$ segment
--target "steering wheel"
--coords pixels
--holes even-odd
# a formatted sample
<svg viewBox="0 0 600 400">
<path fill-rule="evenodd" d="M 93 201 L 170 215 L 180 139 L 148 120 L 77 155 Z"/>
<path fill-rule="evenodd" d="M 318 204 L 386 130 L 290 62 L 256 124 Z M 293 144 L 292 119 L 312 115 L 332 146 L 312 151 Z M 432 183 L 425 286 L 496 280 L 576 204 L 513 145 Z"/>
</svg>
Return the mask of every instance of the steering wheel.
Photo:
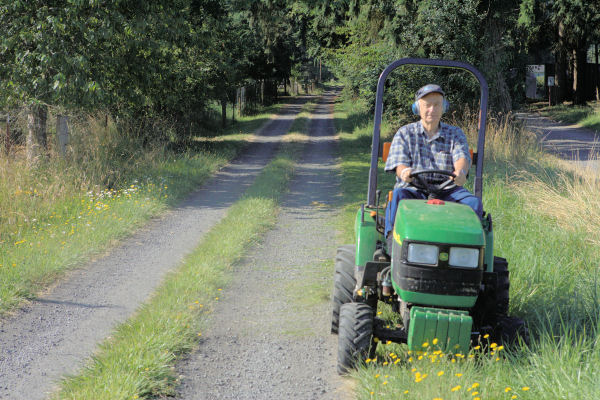
<svg viewBox="0 0 600 400">
<path fill-rule="evenodd" d="M 414 179 L 409 184 L 418 189 L 425 191 L 434 197 L 441 196 L 445 192 L 455 188 L 457 186 L 452 178 L 456 178 L 456 174 L 445 170 L 431 169 L 426 170 L 417 170 L 410 173 L 409 177 Z M 450 178 L 439 184 L 430 184 L 421 176 L 435 174 L 448 176 Z"/>
</svg>

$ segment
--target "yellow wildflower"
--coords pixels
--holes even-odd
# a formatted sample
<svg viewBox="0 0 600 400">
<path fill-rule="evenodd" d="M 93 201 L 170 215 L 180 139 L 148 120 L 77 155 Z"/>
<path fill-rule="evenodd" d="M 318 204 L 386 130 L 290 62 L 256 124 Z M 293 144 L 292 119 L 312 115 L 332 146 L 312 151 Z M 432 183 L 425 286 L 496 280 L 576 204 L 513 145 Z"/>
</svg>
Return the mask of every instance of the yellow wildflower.
<svg viewBox="0 0 600 400">
<path fill-rule="evenodd" d="M 455 392 L 461 389 L 461 385 L 458 385 L 454 387 L 451 390 L 451 392 Z"/>
</svg>

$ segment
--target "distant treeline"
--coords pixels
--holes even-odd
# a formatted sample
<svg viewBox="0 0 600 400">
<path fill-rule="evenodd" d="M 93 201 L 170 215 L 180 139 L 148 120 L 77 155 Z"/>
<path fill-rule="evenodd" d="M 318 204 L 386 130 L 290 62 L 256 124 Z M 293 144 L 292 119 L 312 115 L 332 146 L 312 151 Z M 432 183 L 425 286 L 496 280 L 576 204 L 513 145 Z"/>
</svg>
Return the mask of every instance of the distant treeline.
<svg viewBox="0 0 600 400">
<path fill-rule="evenodd" d="M 240 99 L 240 89 L 245 87 L 265 104 L 278 94 L 275 88 L 295 82 L 306 86 L 323 77 L 325 66 L 344 82 L 351 94 L 373 99 L 377 77 L 387 63 L 405 56 L 454 59 L 470 62 L 482 70 L 490 83 L 492 108 L 504 112 L 523 99 L 525 66 L 533 53 L 545 52 L 555 57 L 557 69 L 556 78 L 560 96 L 582 102 L 580 80 L 590 45 L 600 42 L 600 0 L 389 0 L 157 0 L 149 1 L 113 0 L 0 0 L 0 108 L 29 107 L 33 118 L 41 117 L 47 105 L 72 110 L 102 111 L 123 118 L 165 118 L 183 127 L 180 132 L 187 132 L 211 102 L 218 101 L 223 108 Z M 408 104 L 414 88 L 430 80 L 435 80 L 444 85 L 455 103 L 465 103 L 476 97 L 477 87 L 460 73 L 445 71 L 437 73 L 412 68 L 399 71 L 392 79 L 387 104 L 396 109 Z"/>
</svg>

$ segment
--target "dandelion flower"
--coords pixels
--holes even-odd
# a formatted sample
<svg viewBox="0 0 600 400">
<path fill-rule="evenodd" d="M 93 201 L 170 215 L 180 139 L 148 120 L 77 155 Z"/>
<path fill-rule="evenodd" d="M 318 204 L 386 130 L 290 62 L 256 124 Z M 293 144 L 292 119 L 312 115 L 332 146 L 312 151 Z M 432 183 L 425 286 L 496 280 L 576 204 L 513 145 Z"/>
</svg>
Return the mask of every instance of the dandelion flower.
<svg viewBox="0 0 600 400">
<path fill-rule="evenodd" d="M 522 388 L 522 391 L 529 391 L 530 389 L 530 388 L 526 386 Z"/>
<path fill-rule="evenodd" d="M 444 375 L 444 371 L 439 371 L 437 374 L 437 376 L 441 376 Z"/>
<path fill-rule="evenodd" d="M 471 394 L 472 396 L 476 396 L 480 393 L 476 391 Z"/>
<path fill-rule="evenodd" d="M 463 374 L 461 373 L 456 373 L 455 376 L 458 377 L 462 377 Z"/>
<path fill-rule="evenodd" d="M 489 334 L 486 334 L 482 337 L 485 339 L 489 338 Z"/>
<path fill-rule="evenodd" d="M 517 399 L 518 396 L 516 395 L 512 395 L 511 398 L 512 400 Z"/>
<path fill-rule="evenodd" d="M 503 390 L 506 392 L 508 392 L 512 390 L 512 388 L 508 387 L 507 387 Z"/>
<path fill-rule="evenodd" d="M 422 345 L 422 347 L 428 347 L 429 345 L 429 343 L 428 342 L 424 342 Z"/>
<path fill-rule="evenodd" d="M 461 389 L 461 385 L 458 385 L 454 387 L 451 390 L 451 392 L 455 392 Z"/>
<path fill-rule="evenodd" d="M 436 338 L 435 337 L 432 341 L 432 342 L 435 346 L 438 342 L 438 339 Z"/>
</svg>

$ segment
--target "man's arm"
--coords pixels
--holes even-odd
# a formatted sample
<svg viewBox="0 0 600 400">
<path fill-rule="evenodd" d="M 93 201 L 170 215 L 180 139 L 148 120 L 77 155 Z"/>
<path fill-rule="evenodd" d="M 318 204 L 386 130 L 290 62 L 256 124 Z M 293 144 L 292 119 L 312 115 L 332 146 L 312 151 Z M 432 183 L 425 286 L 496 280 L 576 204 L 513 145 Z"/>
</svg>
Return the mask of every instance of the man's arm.
<svg viewBox="0 0 600 400">
<path fill-rule="evenodd" d="M 466 182 L 466 176 L 469 170 L 470 164 L 470 160 L 465 158 L 461 158 L 453 163 L 454 169 L 454 173 L 456 176 L 454 180 L 457 186 L 463 186 Z"/>
<path fill-rule="evenodd" d="M 403 181 L 408 183 L 412 182 L 413 179 L 409 176 L 413 169 L 407 166 L 401 164 L 396 167 L 396 173 L 397 177 Z"/>
</svg>

